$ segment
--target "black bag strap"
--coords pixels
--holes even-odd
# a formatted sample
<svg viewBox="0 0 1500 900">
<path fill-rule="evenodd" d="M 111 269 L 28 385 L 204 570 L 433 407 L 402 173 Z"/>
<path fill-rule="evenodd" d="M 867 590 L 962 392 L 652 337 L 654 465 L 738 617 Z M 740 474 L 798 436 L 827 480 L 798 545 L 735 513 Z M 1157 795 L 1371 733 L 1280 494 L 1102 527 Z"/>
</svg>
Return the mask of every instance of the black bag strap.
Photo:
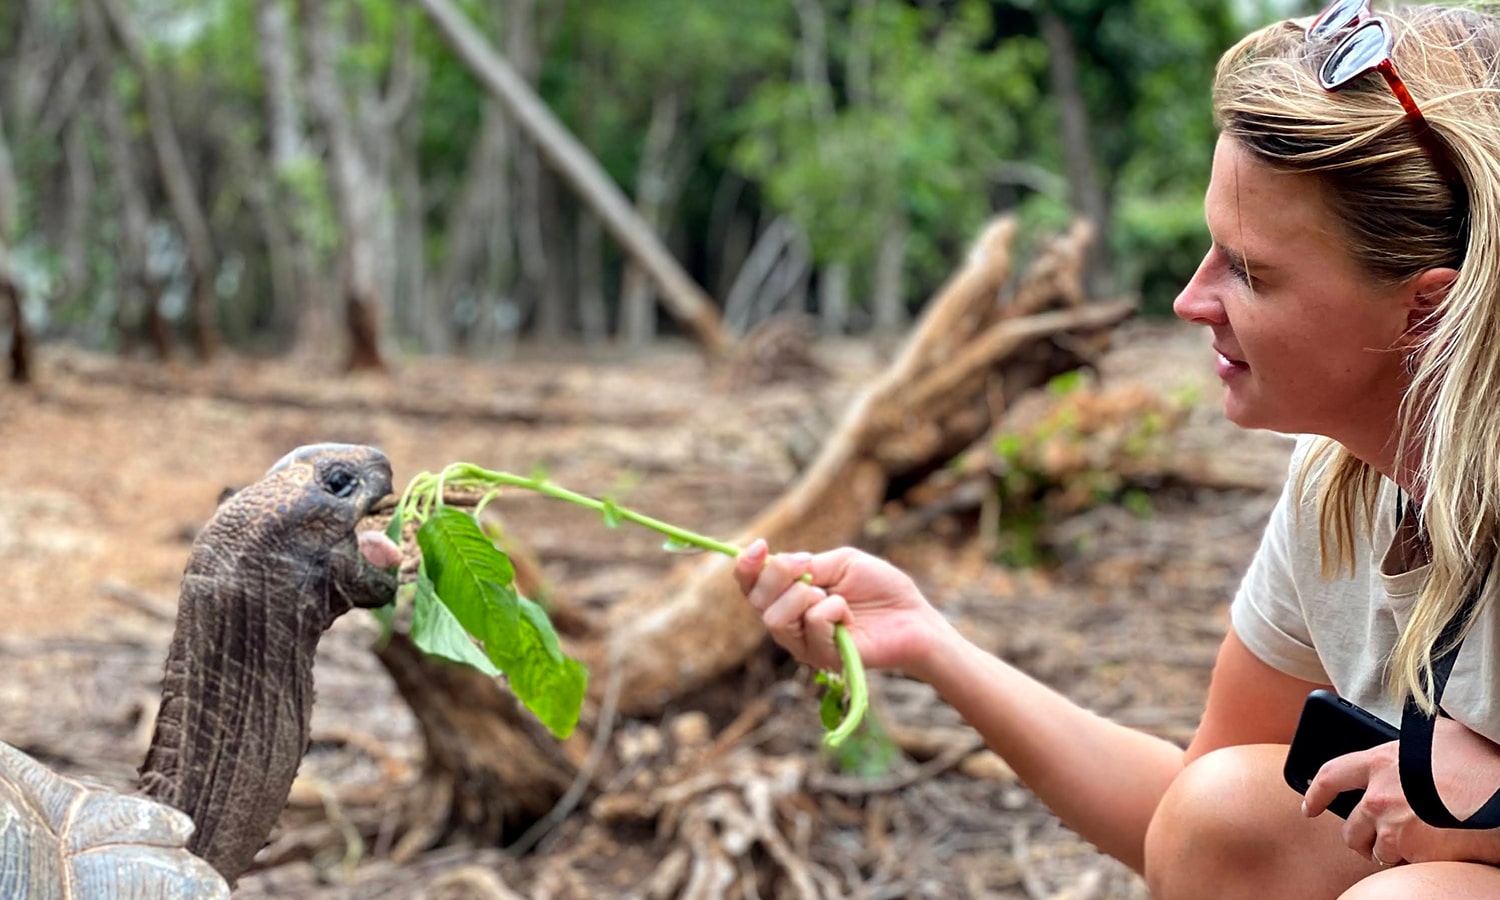
<svg viewBox="0 0 1500 900">
<path fill-rule="evenodd" d="M 1432 769 L 1432 749 L 1436 714 L 1441 711 L 1438 706 L 1459 652 L 1458 635 L 1475 606 L 1485 586 L 1482 581 L 1469 595 L 1455 616 L 1445 626 L 1437 645 L 1449 648 L 1432 663 L 1434 715 L 1428 716 L 1418 707 L 1414 697 L 1408 694 L 1403 710 L 1399 743 L 1399 773 L 1404 794 L 1414 813 L 1428 825 L 1441 828 L 1475 830 L 1500 828 L 1500 790 L 1496 791 L 1473 815 L 1461 820 L 1452 815 L 1437 792 Z"/>
</svg>

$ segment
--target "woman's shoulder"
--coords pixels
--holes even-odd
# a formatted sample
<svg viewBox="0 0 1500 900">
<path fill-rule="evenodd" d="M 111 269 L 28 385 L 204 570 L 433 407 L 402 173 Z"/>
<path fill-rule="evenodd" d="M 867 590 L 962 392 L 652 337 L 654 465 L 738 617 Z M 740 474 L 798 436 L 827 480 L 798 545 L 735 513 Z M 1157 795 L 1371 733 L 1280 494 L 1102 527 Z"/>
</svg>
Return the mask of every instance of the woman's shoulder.
<svg viewBox="0 0 1500 900">
<path fill-rule="evenodd" d="M 1289 458 L 1286 480 L 1286 501 L 1298 507 L 1316 507 L 1320 485 L 1334 459 L 1338 445 L 1327 438 L 1315 435 L 1294 435 L 1295 441 Z"/>
<path fill-rule="evenodd" d="M 1316 534 L 1325 521 L 1321 507 L 1324 502 L 1347 503 L 1346 512 L 1364 538 L 1378 544 L 1390 540 L 1391 523 L 1377 514 L 1379 510 L 1393 509 L 1397 501 L 1398 489 L 1394 482 L 1351 459 L 1340 444 L 1330 438 L 1314 435 L 1297 435 L 1288 463 L 1287 479 L 1281 502 L 1293 515 L 1298 527 Z M 1336 477 L 1343 485 L 1330 496 L 1324 493 L 1325 482 Z M 1349 463 L 1353 463 L 1361 472 L 1350 481 Z"/>
</svg>

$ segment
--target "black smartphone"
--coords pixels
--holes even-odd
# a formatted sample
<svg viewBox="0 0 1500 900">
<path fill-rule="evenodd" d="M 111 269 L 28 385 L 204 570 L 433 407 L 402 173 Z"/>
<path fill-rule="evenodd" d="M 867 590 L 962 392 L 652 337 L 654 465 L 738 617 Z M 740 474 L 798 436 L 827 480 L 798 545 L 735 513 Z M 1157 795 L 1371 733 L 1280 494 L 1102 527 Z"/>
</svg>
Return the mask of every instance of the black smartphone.
<svg viewBox="0 0 1500 900">
<path fill-rule="evenodd" d="M 1287 784 L 1302 795 L 1323 764 L 1334 758 L 1397 740 L 1400 734 L 1397 728 L 1329 690 L 1319 689 L 1310 693 L 1305 702 L 1286 760 L 1283 773 Z M 1342 792 L 1329 804 L 1328 809 L 1345 819 L 1363 797 L 1363 789 Z"/>
</svg>

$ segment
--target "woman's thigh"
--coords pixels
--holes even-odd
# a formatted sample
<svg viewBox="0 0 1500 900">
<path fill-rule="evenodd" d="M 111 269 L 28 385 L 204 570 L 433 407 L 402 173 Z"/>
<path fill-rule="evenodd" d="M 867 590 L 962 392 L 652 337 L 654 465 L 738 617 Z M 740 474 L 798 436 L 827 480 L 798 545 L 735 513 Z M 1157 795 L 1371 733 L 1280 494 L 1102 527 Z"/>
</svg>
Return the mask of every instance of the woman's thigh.
<svg viewBox="0 0 1500 900">
<path fill-rule="evenodd" d="M 1286 753 L 1285 744 L 1230 747 L 1207 755 L 1189 765 L 1167 790 L 1147 832 L 1146 876 L 1156 900 L 1187 898 L 1228 898 L 1332 900 L 1380 869 L 1342 843 L 1343 820 L 1330 813 L 1309 820 L 1300 811 L 1301 797 L 1284 783 L 1281 772 Z"/>
</svg>

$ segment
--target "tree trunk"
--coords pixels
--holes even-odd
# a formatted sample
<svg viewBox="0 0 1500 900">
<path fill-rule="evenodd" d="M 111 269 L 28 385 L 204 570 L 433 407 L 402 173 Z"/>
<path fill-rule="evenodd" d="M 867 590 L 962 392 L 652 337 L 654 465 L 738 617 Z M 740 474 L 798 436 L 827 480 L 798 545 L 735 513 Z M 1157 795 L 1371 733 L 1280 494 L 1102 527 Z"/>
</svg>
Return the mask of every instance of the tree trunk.
<svg viewBox="0 0 1500 900">
<path fill-rule="evenodd" d="M 308 59 L 308 95 L 328 137 L 335 198 L 340 226 L 341 250 L 340 279 L 344 301 L 346 331 L 349 341 L 346 365 L 351 370 L 384 369 L 385 365 L 381 347 L 381 299 L 377 268 L 379 261 L 373 230 L 380 200 L 386 193 L 372 175 L 356 135 L 354 123 L 335 70 L 341 49 L 339 38 L 325 16 L 324 5 L 318 0 L 299 0 L 305 48 Z"/>
<path fill-rule="evenodd" d="M 425 208 L 427 203 L 420 168 L 420 116 L 408 115 L 403 118 L 397 130 L 398 149 L 394 166 L 395 193 L 398 203 L 395 225 L 395 283 L 394 296 L 402 316 L 397 320 L 404 322 L 404 335 L 420 343 L 425 333 L 425 321 L 434 316 L 425 301 L 429 294 L 427 286 Z"/>
<path fill-rule="evenodd" d="M 844 335 L 848 329 L 849 319 L 851 270 L 847 263 L 833 263 L 824 268 L 819 283 L 819 320 L 821 333 L 830 336 Z"/>
<path fill-rule="evenodd" d="M 889 336 L 903 332 L 907 323 L 904 276 L 905 257 L 909 233 L 909 224 L 903 211 L 893 210 L 881 238 L 875 268 L 875 281 L 872 292 L 873 323 L 876 334 Z"/>
<path fill-rule="evenodd" d="M 723 356 L 733 342 L 723 329 L 717 309 L 635 212 L 623 194 L 593 157 L 581 146 L 507 62 L 499 56 L 449 0 L 418 0 L 450 46 L 491 94 L 501 101 L 521 130 L 534 141 L 549 163 L 599 218 L 623 249 L 649 272 L 669 309 L 713 356 Z"/>
<path fill-rule="evenodd" d="M 609 339 L 609 320 L 603 282 L 603 234 L 598 219 L 588 209 L 580 207 L 576 210 L 576 270 L 578 274 L 577 297 L 578 320 L 584 343 L 588 345 L 602 344 Z"/>
<path fill-rule="evenodd" d="M 793 486 L 743 530 L 739 542 L 764 536 L 774 549 L 818 551 L 857 541 L 863 528 L 887 500 L 898 496 L 984 436 L 1003 407 L 1025 392 L 1086 361 L 1086 355 L 1103 349 L 1108 329 L 1132 312 L 1131 304 L 1083 305 L 1080 273 L 1089 233 L 1084 225 L 1048 248 L 1004 302 L 995 299 L 1008 280 L 1013 222 L 992 227 L 965 269 L 935 299 L 898 359 L 853 404 L 815 462 Z M 623 661 L 620 707 L 628 715 L 649 715 L 743 664 L 765 637 L 758 615 L 741 599 L 729 573 L 733 560 L 716 557 L 677 568 L 667 581 L 633 595 L 611 609 L 603 633 Z M 607 656 L 604 647 L 583 648 L 591 665 Z"/>
<path fill-rule="evenodd" d="M 783 268 L 787 259 L 796 255 L 799 242 L 806 243 L 799 228 L 789 217 L 779 216 L 771 222 L 757 240 L 747 256 L 729 292 L 725 307 L 725 323 L 730 332 L 737 335 L 745 335 L 767 315 L 769 309 L 779 298 L 776 294 L 777 272 Z"/>
<path fill-rule="evenodd" d="M 424 325 L 424 346 L 434 352 L 446 352 L 454 343 L 455 314 L 461 294 L 475 310 L 491 301 L 494 285 L 483 283 L 482 272 L 488 268 L 510 269 L 511 252 L 509 179 L 504 175 L 510 155 L 510 130 L 495 101 L 485 103 L 480 131 L 470 149 L 464 177 L 451 205 L 443 233 L 447 243 L 447 255 L 433 286 Z"/>
<path fill-rule="evenodd" d="M 83 116 L 75 115 L 67 125 L 64 149 L 68 178 L 61 244 L 64 276 L 62 290 L 51 299 L 57 309 L 69 309 L 87 291 L 90 272 L 88 256 L 88 225 L 94 221 L 91 208 L 95 196 L 96 178 L 88 147 L 87 122 Z"/>
<path fill-rule="evenodd" d="M 309 151 L 300 92 L 300 75 L 289 16 L 284 0 L 258 0 L 256 9 L 257 49 L 265 86 L 266 116 L 273 186 L 269 193 L 276 199 L 275 208 L 268 210 L 264 230 L 284 235 L 285 258 L 282 286 L 278 288 L 273 319 L 282 327 L 291 327 L 294 333 L 292 343 L 295 355 L 308 358 L 325 353 L 334 335 L 334 313 L 329 302 L 330 292 L 323 287 L 318 272 L 318 254 L 314 246 L 307 199 L 294 182 L 317 163 Z"/>
<path fill-rule="evenodd" d="M 0 239 L 9 239 L 17 227 L 20 208 L 20 186 L 17 178 L 6 132 L 4 115 L 0 113 Z"/>
<path fill-rule="evenodd" d="M 161 287 L 150 267 L 148 236 L 150 214 L 125 115 L 111 77 L 104 77 L 99 94 L 99 111 L 107 147 L 111 180 L 120 209 L 119 266 L 116 288 L 118 299 L 116 322 L 123 354 L 130 354 L 142 338 L 149 342 L 156 358 L 163 362 L 171 359 L 173 352 L 172 331 L 160 309 Z M 86 5 L 81 9 L 89 52 L 96 56 L 99 71 L 109 76 L 115 71 L 103 25 L 98 11 Z"/>
<path fill-rule="evenodd" d="M 217 266 L 210 230 L 177 135 L 166 90 L 150 63 L 119 0 L 96 0 L 111 31 L 141 83 L 157 169 L 188 250 L 193 283 L 192 324 L 195 349 L 200 359 L 211 359 L 219 343 L 215 319 L 214 288 Z"/>
<path fill-rule="evenodd" d="M 457 831 L 482 847 L 510 839 L 548 812 L 573 781 L 578 768 L 567 760 L 556 741 L 495 680 L 473 669 L 425 656 L 405 635 L 397 633 L 377 654 L 417 719 L 427 751 L 420 786 L 410 792 L 406 817 L 409 829 L 391 854 L 398 864 Z"/>
<path fill-rule="evenodd" d="M 680 118 L 680 94 L 676 89 L 668 88 L 657 92 L 653 99 L 652 111 L 637 172 L 635 206 L 641 220 L 657 234 L 663 234 L 665 215 L 676 193 L 670 162 Z M 647 346 L 654 341 L 656 334 L 656 295 L 644 270 L 634 261 L 628 263 L 624 274 L 621 302 L 621 330 L 624 341 L 628 346 L 639 348 Z"/>
<path fill-rule="evenodd" d="M 1052 90 L 1059 106 L 1059 132 L 1068 177 L 1070 202 L 1075 213 L 1085 219 L 1098 236 L 1086 262 L 1085 283 L 1096 294 L 1105 290 L 1109 265 L 1108 237 L 1110 224 L 1109 204 L 1100 182 L 1094 160 L 1088 123 L 1089 113 L 1078 83 L 1077 51 L 1071 30 L 1058 14 L 1043 5 L 1038 14 L 1041 33 L 1048 48 Z"/>
<path fill-rule="evenodd" d="M 6 310 L 11 326 L 10 359 L 10 380 L 17 384 L 29 383 L 33 377 L 31 358 L 31 340 L 24 314 L 21 293 L 12 276 L 8 250 L 4 236 L 0 234 L 0 307 Z"/>
<path fill-rule="evenodd" d="M 562 276 L 562 266 L 555 265 L 556 249 L 549 240 L 548 218 L 550 213 L 545 171 L 534 137 L 524 133 L 515 140 L 514 177 L 512 195 L 519 267 L 517 291 L 524 305 L 531 310 L 535 333 L 544 342 L 555 343 L 562 338 L 564 322 L 558 283 Z M 503 30 L 506 55 L 524 87 L 532 92 L 540 74 L 541 56 L 538 45 L 535 0 L 511 0 L 505 5 Z"/>
</svg>

